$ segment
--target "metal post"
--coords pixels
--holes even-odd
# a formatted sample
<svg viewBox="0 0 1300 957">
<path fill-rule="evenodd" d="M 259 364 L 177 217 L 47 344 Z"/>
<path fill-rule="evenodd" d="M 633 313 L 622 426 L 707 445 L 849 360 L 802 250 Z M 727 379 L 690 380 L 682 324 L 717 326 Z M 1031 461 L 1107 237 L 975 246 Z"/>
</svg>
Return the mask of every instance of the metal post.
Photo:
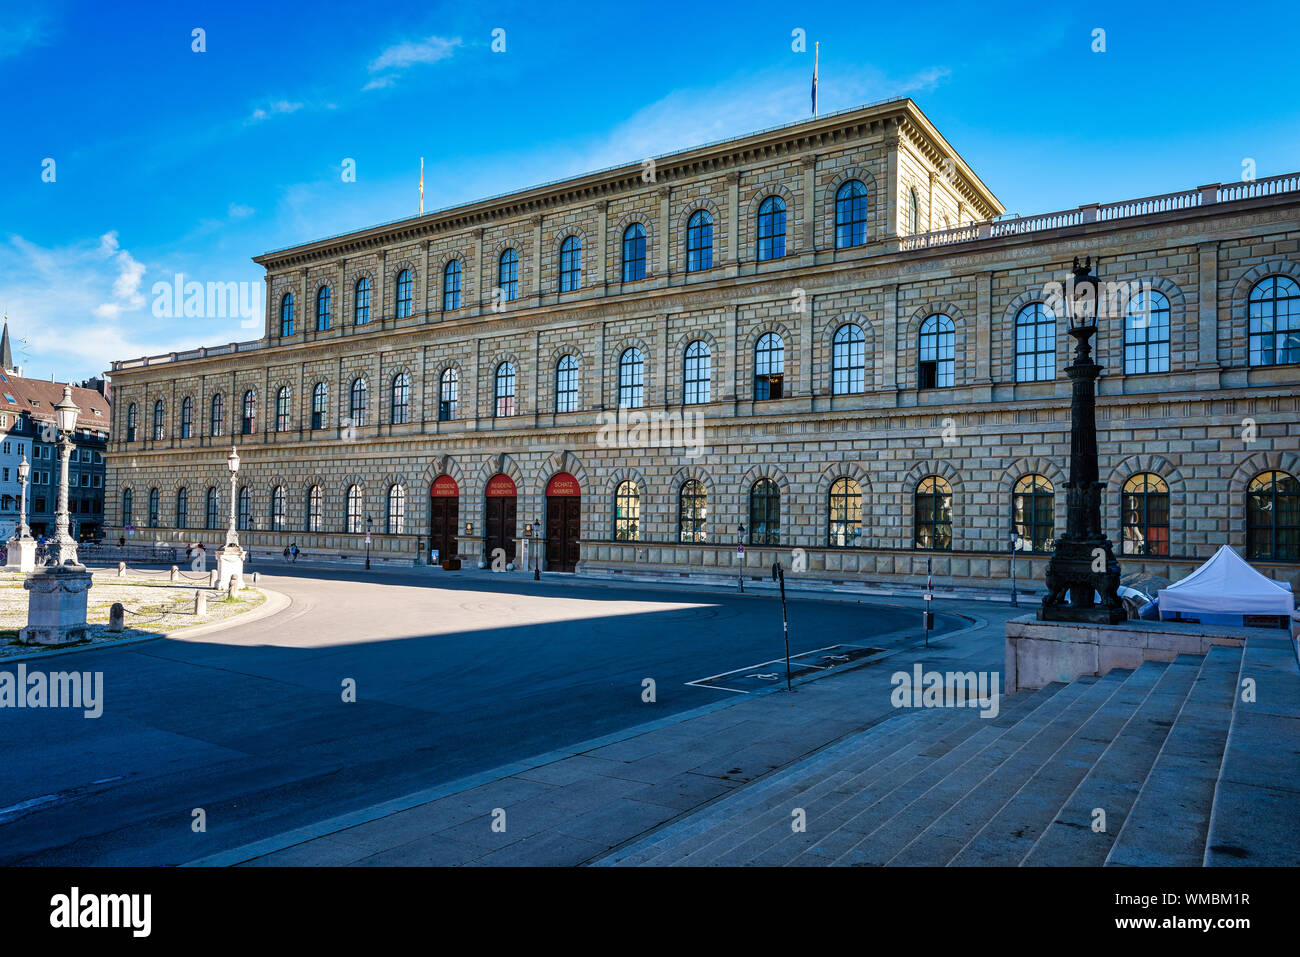
<svg viewBox="0 0 1300 957">
<path fill-rule="evenodd" d="M 773 578 L 779 582 L 782 609 L 783 625 L 783 634 L 785 646 L 787 684 L 787 690 L 792 692 L 788 624 L 788 618 L 785 593 L 783 569 L 778 559 L 773 565 Z"/>
<path fill-rule="evenodd" d="M 371 545 L 371 540 L 372 518 L 368 516 L 367 519 L 366 546 L 365 570 L 371 570 L 371 565 L 370 553 Z"/>
<path fill-rule="evenodd" d="M 1012 594 L 1011 605 L 1018 608 L 1018 602 L 1016 576 L 1016 554 L 1019 537 L 1013 524 L 1010 536 L 1010 555 Z"/>
</svg>

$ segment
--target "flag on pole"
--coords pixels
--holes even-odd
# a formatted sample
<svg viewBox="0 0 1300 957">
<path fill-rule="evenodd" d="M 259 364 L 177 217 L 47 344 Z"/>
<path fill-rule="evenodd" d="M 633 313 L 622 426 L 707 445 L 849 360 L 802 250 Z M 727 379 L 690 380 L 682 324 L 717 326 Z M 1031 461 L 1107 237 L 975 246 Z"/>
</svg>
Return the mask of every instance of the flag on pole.
<svg viewBox="0 0 1300 957">
<path fill-rule="evenodd" d="M 419 196 L 419 211 L 422 216 L 424 212 L 423 196 L 424 192 L 423 173 L 423 157 L 421 157 L 420 162 Z"/>
<path fill-rule="evenodd" d="M 819 48 L 819 42 L 815 42 L 815 48 L 814 69 L 811 90 L 811 101 L 812 113 L 815 117 L 818 112 L 817 98 L 818 92 L 818 70 Z"/>
</svg>

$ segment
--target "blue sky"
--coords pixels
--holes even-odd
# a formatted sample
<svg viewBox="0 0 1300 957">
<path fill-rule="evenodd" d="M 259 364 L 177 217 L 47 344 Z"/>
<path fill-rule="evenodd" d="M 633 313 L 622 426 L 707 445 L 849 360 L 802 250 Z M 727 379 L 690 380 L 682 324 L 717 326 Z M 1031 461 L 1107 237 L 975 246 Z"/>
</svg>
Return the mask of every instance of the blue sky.
<svg viewBox="0 0 1300 957">
<path fill-rule="evenodd" d="M 179 272 L 201 282 L 258 282 L 255 254 L 416 213 L 419 157 L 424 157 L 427 210 L 807 117 L 813 40 L 821 40 L 820 107 L 825 112 L 891 96 L 910 95 L 1012 212 L 1034 213 L 1239 179 L 1249 159 L 1259 178 L 1300 169 L 1300 70 L 1296 69 L 1297 4 L 989 4 L 974 22 L 969 4 L 883 5 L 749 2 L 733 4 L 410 4 L 316 3 L 302 8 L 273 4 L 3 2 L 0 66 L 6 133 L 0 155 L 0 301 L 27 375 L 79 379 L 105 370 L 111 360 L 257 337 L 234 319 L 154 318 L 151 287 Z M 806 30 L 808 53 L 792 51 L 794 29 Z M 205 30 L 206 52 L 192 51 L 194 28 Z M 345 158 L 356 161 L 355 183 L 340 176 Z M 497 28 L 505 30 L 505 53 L 490 49 Z M 1105 52 L 1092 52 L 1096 29 L 1105 30 Z M 54 182 L 42 181 L 47 159 L 54 159 Z"/>
</svg>

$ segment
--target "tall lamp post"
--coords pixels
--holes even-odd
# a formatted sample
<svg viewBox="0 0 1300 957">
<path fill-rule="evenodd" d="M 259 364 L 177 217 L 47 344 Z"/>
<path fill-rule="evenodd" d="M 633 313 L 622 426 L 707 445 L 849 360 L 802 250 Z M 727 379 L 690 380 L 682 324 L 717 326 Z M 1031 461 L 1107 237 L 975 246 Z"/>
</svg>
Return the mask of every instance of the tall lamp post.
<svg viewBox="0 0 1300 957">
<path fill-rule="evenodd" d="M 1010 528 L 1009 539 L 1010 571 L 1012 590 L 1011 605 L 1019 608 L 1016 578 L 1016 553 L 1020 544 L 1020 537 L 1014 521 Z"/>
<path fill-rule="evenodd" d="M 27 486 L 30 473 L 30 465 L 24 455 L 17 469 L 20 486 L 20 514 L 14 537 L 9 540 L 6 547 L 6 567 L 24 573 L 34 571 L 36 543 L 31 535 L 27 519 Z"/>
<path fill-rule="evenodd" d="M 61 462 L 52 566 L 35 569 L 23 584 L 29 592 L 28 625 L 19 632 L 19 642 L 27 644 L 59 645 L 82 641 L 88 636 L 86 619 L 88 591 L 92 584 L 92 576 L 78 560 L 76 543 L 69 534 L 68 489 L 70 456 L 79 409 L 73 400 L 70 386 L 65 384 L 62 398 L 55 406 L 55 422 Z"/>
<path fill-rule="evenodd" d="M 226 461 L 230 477 L 230 495 L 229 518 L 224 547 L 218 553 L 218 587 L 222 589 L 229 588 L 233 579 L 236 585 L 242 586 L 245 554 L 239 542 L 236 517 L 237 497 L 236 481 L 240 465 L 240 459 L 236 448 L 233 444 Z"/>
<path fill-rule="evenodd" d="M 1099 476 L 1095 407 L 1095 383 L 1103 367 L 1093 361 L 1089 340 L 1097 331 L 1098 309 L 1098 281 L 1091 271 L 1091 257 L 1081 266 L 1077 257 L 1073 261 L 1073 276 L 1063 298 L 1069 324 L 1069 334 L 1078 341 L 1073 361 L 1065 370 L 1072 383 L 1072 411 L 1070 469 L 1067 490 L 1067 529 L 1057 542 L 1046 572 L 1046 594 L 1037 615 L 1038 620 L 1115 624 L 1127 618 L 1118 594 L 1120 570 L 1109 540 L 1102 531 L 1100 513 L 1102 486 Z"/>
<path fill-rule="evenodd" d="M 367 516 L 366 523 L 367 528 L 365 540 L 366 550 L 365 569 L 370 571 L 371 567 L 370 548 L 371 550 L 371 532 L 373 521 L 371 516 Z"/>
</svg>

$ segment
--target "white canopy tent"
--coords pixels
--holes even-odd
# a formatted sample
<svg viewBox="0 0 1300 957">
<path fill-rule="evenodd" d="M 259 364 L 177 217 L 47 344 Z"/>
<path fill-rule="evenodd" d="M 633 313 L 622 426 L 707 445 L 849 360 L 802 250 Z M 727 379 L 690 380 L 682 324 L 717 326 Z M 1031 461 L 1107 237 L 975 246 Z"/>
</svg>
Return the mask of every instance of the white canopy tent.
<svg viewBox="0 0 1300 957">
<path fill-rule="evenodd" d="M 1268 579 L 1254 569 L 1229 546 L 1224 545 L 1205 563 L 1185 578 L 1158 592 L 1158 604 L 1161 620 L 1177 616 L 1195 618 L 1205 623 L 1242 624 L 1242 616 L 1284 616 L 1289 620 L 1295 611 L 1295 599 L 1289 584 Z"/>
</svg>

